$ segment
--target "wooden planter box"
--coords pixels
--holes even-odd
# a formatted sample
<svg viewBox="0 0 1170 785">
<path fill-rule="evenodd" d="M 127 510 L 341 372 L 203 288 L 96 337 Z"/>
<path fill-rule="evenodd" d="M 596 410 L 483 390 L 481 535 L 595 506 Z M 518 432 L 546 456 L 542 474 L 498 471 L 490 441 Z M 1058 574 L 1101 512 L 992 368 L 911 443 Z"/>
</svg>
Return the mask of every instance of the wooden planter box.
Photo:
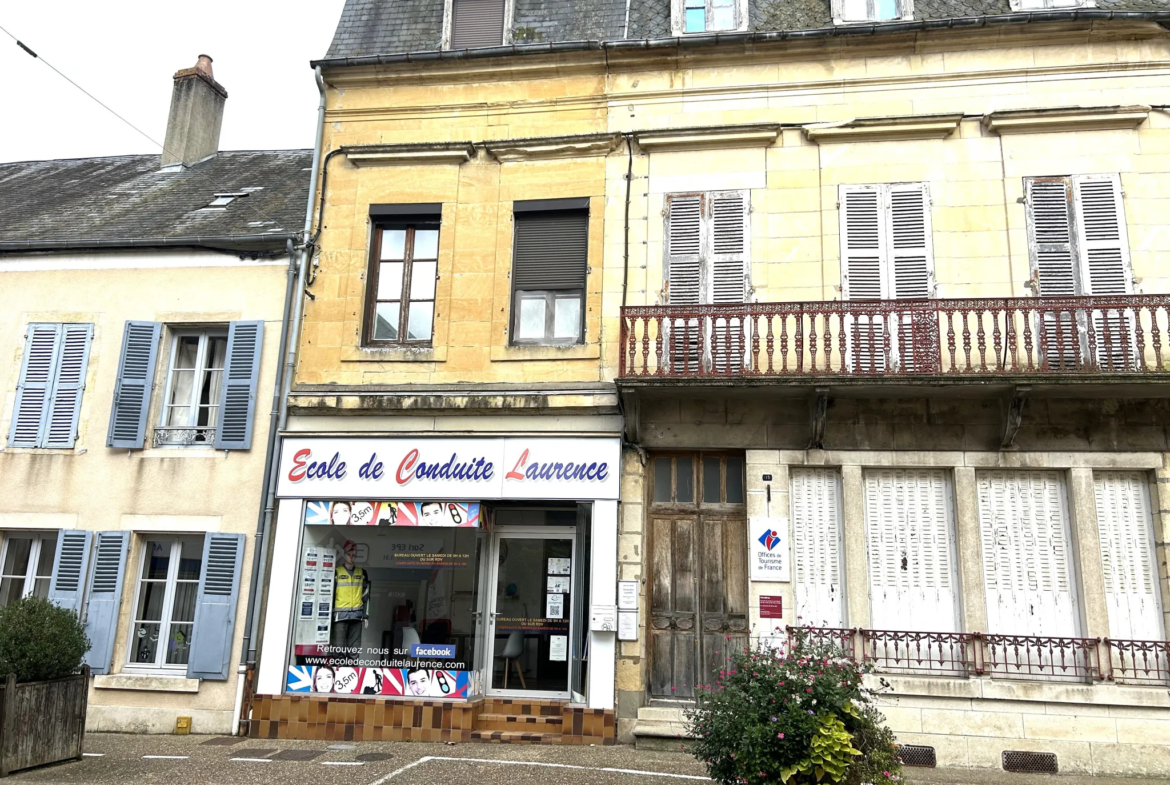
<svg viewBox="0 0 1170 785">
<path fill-rule="evenodd" d="M 87 703 L 89 669 L 86 665 L 79 674 L 51 681 L 18 684 L 12 674 L 0 687 L 0 778 L 12 772 L 66 760 L 80 759 L 82 755 Z"/>
</svg>

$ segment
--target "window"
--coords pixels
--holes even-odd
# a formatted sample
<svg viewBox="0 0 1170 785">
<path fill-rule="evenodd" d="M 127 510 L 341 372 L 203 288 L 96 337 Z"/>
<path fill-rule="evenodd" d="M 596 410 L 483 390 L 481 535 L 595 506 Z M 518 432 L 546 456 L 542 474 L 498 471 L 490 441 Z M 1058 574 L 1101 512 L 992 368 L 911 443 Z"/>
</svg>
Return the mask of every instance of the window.
<svg viewBox="0 0 1170 785">
<path fill-rule="evenodd" d="M 513 327 L 511 335 L 513 344 L 575 344 L 583 341 L 583 305 L 587 271 L 588 229 L 588 199 L 556 199 L 558 200 L 519 201 L 514 204 L 515 218 L 512 280 L 513 290 Z"/>
<path fill-rule="evenodd" d="M 500 46 L 504 43 L 505 27 L 505 0 L 451 0 L 450 11 L 450 49 L 467 49 Z"/>
<path fill-rule="evenodd" d="M 217 428 L 223 372 L 226 358 L 227 334 L 225 329 L 194 332 L 175 332 L 172 338 L 170 359 L 159 426 L 155 430 L 154 445 L 210 445 L 214 442 Z"/>
<path fill-rule="evenodd" d="M 840 24 L 908 20 L 913 20 L 913 7 L 912 0 L 833 0 L 834 24 Z"/>
<path fill-rule="evenodd" d="M 673 17 L 673 35 L 682 35 L 709 32 L 746 30 L 747 5 L 741 0 L 674 0 Z"/>
<path fill-rule="evenodd" d="M 432 339 L 439 235 L 438 223 L 411 222 L 375 225 L 368 289 L 367 345 L 429 345 Z"/>
<path fill-rule="evenodd" d="M 702 506 L 741 505 L 745 503 L 744 464 L 742 457 L 713 454 L 658 456 L 653 459 L 653 489 L 652 500 L 654 504 L 695 506 L 696 502 Z"/>
<path fill-rule="evenodd" d="M 151 538 L 146 541 L 143 552 L 129 653 L 129 663 L 136 666 L 164 668 L 186 668 L 193 630 L 204 542 L 203 536 L 183 536 L 171 538 Z"/>
<path fill-rule="evenodd" d="M 1097 5 L 1095 0 L 1010 0 L 1009 5 L 1011 11 L 1035 11 L 1051 9 L 1072 8 L 1093 8 Z"/>
<path fill-rule="evenodd" d="M 4 536 L 3 552 L 0 556 L 0 608 L 24 597 L 31 596 L 48 599 L 57 540 L 57 533 L 45 534 L 23 534 Z"/>
<path fill-rule="evenodd" d="M 14 447 L 71 448 L 75 446 L 93 328 L 93 324 L 30 323 L 27 328 L 26 340 L 8 444 Z"/>
</svg>

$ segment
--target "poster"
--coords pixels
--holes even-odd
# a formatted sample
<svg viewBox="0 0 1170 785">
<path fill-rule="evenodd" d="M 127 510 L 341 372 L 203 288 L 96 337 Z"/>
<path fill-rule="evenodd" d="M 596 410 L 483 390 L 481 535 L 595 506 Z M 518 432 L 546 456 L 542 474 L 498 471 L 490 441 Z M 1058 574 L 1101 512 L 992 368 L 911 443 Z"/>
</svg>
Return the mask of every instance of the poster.
<svg viewBox="0 0 1170 785">
<path fill-rule="evenodd" d="M 562 662 L 567 660 L 567 636 L 563 635 L 552 635 L 550 638 L 550 652 L 549 657 L 550 661 L 560 661 Z"/>
<path fill-rule="evenodd" d="M 635 611 L 619 611 L 618 616 L 618 640 L 627 641 L 636 641 L 638 637 L 638 618 L 639 614 Z"/>
<path fill-rule="evenodd" d="M 440 698 L 468 698 L 471 674 L 465 670 L 448 670 L 444 669 L 359 667 L 320 665 L 293 665 L 288 668 L 286 691 L 299 693 L 370 695 Z"/>
<path fill-rule="evenodd" d="M 619 610 L 638 610 L 638 604 L 639 582 L 635 580 L 633 581 L 618 581 L 618 606 Z"/>
<path fill-rule="evenodd" d="M 564 594 L 548 594 L 546 600 L 546 617 L 550 619 L 562 619 L 564 606 Z"/>
<path fill-rule="evenodd" d="M 310 501 L 306 506 L 305 525 L 363 526 L 475 527 L 479 526 L 480 508 L 479 502 L 452 502 L 430 501 L 420 502 L 335 500 L 337 501 Z"/>
<path fill-rule="evenodd" d="M 549 575 L 571 575 L 571 558 L 549 558 L 547 571 Z"/>
<path fill-rule="evenodd" d="M 750 564 L 749 569 L 751 581 L 789 582 L 791 578 L 790 571 L 789 522 L 785 516 L 776 518 L 749 518 L 749 525 Z"/>
<path fill-rule="evenodd" d="M 558 593 L 562 594 L 569 593 L 569 578 L 560 576 L 548 576 L 547 583 L 546 593 Z"/>
</svg>

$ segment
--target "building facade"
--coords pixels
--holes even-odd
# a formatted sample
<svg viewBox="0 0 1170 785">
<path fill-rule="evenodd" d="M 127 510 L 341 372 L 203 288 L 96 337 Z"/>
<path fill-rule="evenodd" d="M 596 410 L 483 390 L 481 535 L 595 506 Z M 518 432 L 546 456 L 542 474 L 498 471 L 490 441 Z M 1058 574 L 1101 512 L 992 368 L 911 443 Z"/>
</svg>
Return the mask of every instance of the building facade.
<svg viewBox="0 0 1170 785">
<path fill-rule="evenodd" d="M 0 386 L 5 392 L 0 421 L 0 605 L 28 596 L 45 597 L 80 614 L 93 647 L 85 657 L 92 674 L 86 719 L 90 731 L 172 733 L 182 726 L 195 733 L 235 733 L 244 679 L 246 613 L 268 438 L 290 259 L 286 247 L 303 222 L 311 155 L 306 151 L 217 152 L 226 90 L 213 79 L 209 57 L 176 74 L 166 154 L 0 164 L 0 284 L 9 305 L 0 314 Z"/>
</svg>

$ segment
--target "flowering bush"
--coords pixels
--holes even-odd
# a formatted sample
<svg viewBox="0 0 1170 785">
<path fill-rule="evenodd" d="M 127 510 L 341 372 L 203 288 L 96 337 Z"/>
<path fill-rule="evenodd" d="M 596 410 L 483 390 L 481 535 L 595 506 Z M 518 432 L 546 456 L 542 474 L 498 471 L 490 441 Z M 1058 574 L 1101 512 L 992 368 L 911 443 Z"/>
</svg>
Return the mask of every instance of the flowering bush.
<svg viewBox="0 0 1170 785">
<path fill-rule="evenodd" d="M 892 783 L 902 779 L 892 732 L 881 724 L 884 718 L 871 704 L 871 694 L 862 682 L 862 670 L 837 647 L 797 629 L 785 652 L 762 645 L 733 653 L 715 684 L 703 689 L 694 710 L 688 715 L 689 730 L 697 740 L 691 751 L 706 764 L 710 778 L 726 785 L 838 783 L 849 785 Z"/>
</svg>

